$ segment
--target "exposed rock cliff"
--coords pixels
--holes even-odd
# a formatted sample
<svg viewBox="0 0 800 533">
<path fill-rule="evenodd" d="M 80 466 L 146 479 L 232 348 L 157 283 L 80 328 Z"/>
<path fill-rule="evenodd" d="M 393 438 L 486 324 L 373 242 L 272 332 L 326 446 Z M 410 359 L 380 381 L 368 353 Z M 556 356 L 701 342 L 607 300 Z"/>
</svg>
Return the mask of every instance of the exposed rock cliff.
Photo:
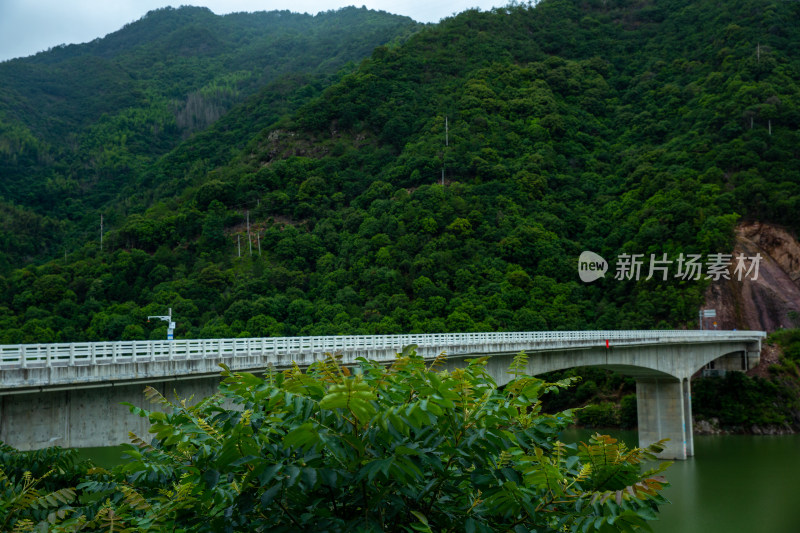
<svg viewBox="0 0 800 533">
<path fill-rule="evenodd" d="M 763 223 L 754 222 L 738 225 L 733 257 L 742 252 L 746 257 L 762 256 L 757 279 L 752 279 L 752 274 L 739 281 L 735 275 L 731 275 L 731 279 L 714 282 L 706 292 L 705 309 L 716 309 L 719 329 L 739 329 L 773 331 L 782 327 L 796 327 L 800 326 L 800 245 L 797 239 L 783 228 Z"/>
</svg>

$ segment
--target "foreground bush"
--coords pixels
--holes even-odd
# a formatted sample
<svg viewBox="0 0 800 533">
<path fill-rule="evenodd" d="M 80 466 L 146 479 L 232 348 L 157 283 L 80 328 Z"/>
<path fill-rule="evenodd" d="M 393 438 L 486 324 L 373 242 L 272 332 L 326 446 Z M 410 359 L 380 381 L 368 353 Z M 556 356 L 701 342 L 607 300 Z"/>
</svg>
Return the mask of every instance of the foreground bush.
<svg viewBox="0 0 800 533">
<path fill-rule="evenodd" d="M 658 493 L 665 481 L 656 475 L 666 466 L 641 474 L 640 462 L 661 448 L 629 450 L 609 437 L 597 435 L 588 443 L 570 447 L 557 441 L 557 433 L 571 421 L 571 414 L 542 415 L 538 398 L 543 393 L 568 386 L 569 381 L 551 384 L 522 374 L 526 356 L 517 356 L 510 370 L 514 379 L 501 391 L 485 369 L 485 360 L 472 361 L 465 369 L 437 371 L 408 349 L 389 367 L 364 360 L 349 370 L 331 356 L 303 372 L 298 368 L 261 377 L 225 370 L 219 393 L 190 408 L 185 401 L 173 404 L 149 388 L 150 397 L 168 407 L 168 414 L 131 407 L 131 411 L 151 419 L 153 438 L 149 444 L 135 436 L 128 452 L 133 459 L 111 473 L 95 468 L 77 488 L 79 495 L 63 494 L 69 502 L 53 501 L 52 531 L 257 531 L 374 532 L 629 531 L 645 526 L 665 500 Z"/>
</svg>

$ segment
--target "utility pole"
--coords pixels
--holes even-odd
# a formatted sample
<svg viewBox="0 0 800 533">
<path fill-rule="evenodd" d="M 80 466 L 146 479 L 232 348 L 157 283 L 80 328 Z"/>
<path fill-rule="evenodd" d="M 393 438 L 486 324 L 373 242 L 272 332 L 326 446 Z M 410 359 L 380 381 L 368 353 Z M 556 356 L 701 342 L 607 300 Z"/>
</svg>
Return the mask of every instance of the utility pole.
<svg viewBox="0 0 800 533">
<path fill-rule="evenodd" d="M 238 257 L 241 258 L 241 249 L 240 240 L 240 236 L 241 235 L 237 234 L 237 241 L 238 253 Z"/>
<path fill-rule="evenodd" d="M 252 255 L 252 245 L 250 229 L 249 218 L 249 210 L 246 211 L 247 223 L 247 233 L 248 237 L 249 253 L 251 257 Z"/>
<path fill-rule="evenodd" d="M 445 116 L 445 147 L 449 147 L 449 137 L 448 118 L 449 117 Z M 445 168 L 445 163 L 446 149 L 442 155 L 442 171 L 441 184 L 444 188 Z"/>
<path fill-rule="evenodd" d="M 103 215 L 101 212 L 100 225 L 100 250 L 102 253 L 103 249 Z"/>
</svg>

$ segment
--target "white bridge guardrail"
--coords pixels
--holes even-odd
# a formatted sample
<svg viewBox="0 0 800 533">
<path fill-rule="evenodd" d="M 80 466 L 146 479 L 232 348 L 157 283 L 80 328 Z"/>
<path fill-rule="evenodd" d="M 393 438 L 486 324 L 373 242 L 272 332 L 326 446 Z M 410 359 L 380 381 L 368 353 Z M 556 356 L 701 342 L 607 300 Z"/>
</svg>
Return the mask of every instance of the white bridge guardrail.
<svg viewBox="0 0 800 533">
<path fill-rule="evenodd" d="M 619 344 L 666 342 L 757 341 L 766 336 L 764 332 L 750 331 L 669 330 L 635 330 L 631 331 L 583 331 L 456 333 L 353 336 L 278 337 L 262 338 L 204 339 L 162 341 L 128 341 L 0 345 L 0 371 L 13 369 L 42 368 L 207 359 L 223 359 L 244 356 L 257 356 L 265 358 L 266 363 L 286 364 L 292 361 L 285 356 L 300 355 L 303 361 L 314 354 L 351 352 L 362 353 L 392 350 L 399 352 L 404 346 L 415 344 L 421 348 L 430 347 L 449 352 L 448 347 L 457 348 L 462 353 L 471 346 L 531 344 L 529 350 L 553 348 L 567 344 L 574 346 L 591 346 L 607 341 Z"/>
</svg>

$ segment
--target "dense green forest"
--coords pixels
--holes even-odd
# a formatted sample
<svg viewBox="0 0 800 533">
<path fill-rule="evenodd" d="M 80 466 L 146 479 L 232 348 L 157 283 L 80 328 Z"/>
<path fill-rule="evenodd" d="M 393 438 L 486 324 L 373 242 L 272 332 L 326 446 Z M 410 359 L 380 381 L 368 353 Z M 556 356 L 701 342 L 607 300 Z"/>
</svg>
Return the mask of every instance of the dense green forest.
<svg viewBox="0 0 800 533">
<path fill-rule="evenodd" d="M 159 9 L 109 35 L 87 44 L 58 47 L 32 57 L 0 63 L 0 240 L 0 267 L 7 268 L 51 257 L 86 241 L 89 226 L 94 238 L 97 216 L 104 211 L 111 224 L 150 204 L 152 186 L 166 178 L 156 167 L 159 158 L 223 117 L 231 108 L 259 94 L 262 107 L 253 118 L 253 127 L 262 128 L 293 109 L 290 93 L 302 85 L 304 98 L 352 68 L 378 45 L 401 42 L 421 26 L 409 18 L 364 9 L 348 8 L 312 16 L 279 11 L 218 16 L 204 8 Z M 200 172 L 206 160 L 211 169 L 219 163 L 210 152 L 193 161 Z M 237 148 L 238 138 L 226 137 L 225 155 Z"/>
<path fill-rule="evenodd" d="M 586 248 L 611 259 L 621 253 L 661 254 L 730 252 L 735 222 L 744 218 L 774 222 L 796 231 L 800 184 L 798 58 L 797 2 L 733 1 L 722 11 L 712 1 L 582 2 L 556 0 L 486 12 L 468 11 L 408 36 L 413 26 L 399 24 L 404 42 L 376 48 L 369 59 L 329 84 L 294 73 L 277 79 L 162 156 L 114 155 L 115 147 L 161 142 L 152 124 L 127 136 L 119 122 L 132 108 L 93 122 L 83 142 L 75 157 L 100 166 L 58 186 L 60 161 L 37 153 L 33 128 L 2 136 L 4 184 L 17 184 L 16 200 L 7 202 L 4 240 L 32 250 L 41 244 L 34 235 L 57 235 L 73 202 L 95 226 L 82 245 L 49 262 L 9 266 L 0 281 L 0 343 L 164 338 L 163 327 L 147 324 L 144 317 L 173 308 L 180 337 L 201 337 L 454 331 L 672 327 L 692 322 L 708 281 L 604 279 L 588 286 L 576 278 L 577 255 Z M 69 46 L 3 68 L 31 69 L 58 59 L 96 57 Z M 152 18 L 212 15 L 202 10 L 157 12 L 118 33 L 125 36 Z M 32 157 L 52 179 L 23 179 L 26 157 Z M 135 156 L 147 170 L 126 173 L 100 171 L 107 164 L 132 168 Z M 99 208 L 90 211 L 79 193 L 85 179 L 96 185 L 86 193 Z M 97 234 L 101 212 L 107 217 L 102 251 Z M 148 76 L 156 76 L 146 56 L 134 55 Z M 198 74 L 173 53 L 179 66 Z M 344 9 L 349 16 L 371 12 Z"/>
</svg>

